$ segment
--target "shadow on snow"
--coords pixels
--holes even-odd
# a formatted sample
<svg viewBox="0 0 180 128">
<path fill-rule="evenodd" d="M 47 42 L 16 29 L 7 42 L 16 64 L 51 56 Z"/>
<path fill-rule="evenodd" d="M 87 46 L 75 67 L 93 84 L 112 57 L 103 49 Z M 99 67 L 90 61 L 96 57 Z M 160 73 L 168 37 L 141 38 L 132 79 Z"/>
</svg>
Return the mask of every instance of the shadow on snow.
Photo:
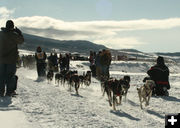
<svg viewBox="0 0 180 128">
<path fill-rule="evenodd" d="M 0 111 L 4 111 L 15 110 L 20 110 L 18 108 L 13 105 L 11 105 L 12 103 L 11 97 L 10 97 L 4 96 L 6 97 L 0 97 Z"/>
<path fill-rule="evenodd" d="M 117 111 L 115 111 L 111 110 L 110 112 L 120 117 L 126 117 L 130 119 L 131 120 L 139 121 L 140 119 L 132 116 L 129 114 L 119 110 Z"/>
<path fill-rule="evenodd" d="M 180 102 L 180 99 L 177 98 L 172 96 L 167 96 L 169 97 L 160 97 L 165 100 L 170 101 Z"/>
<path fill-rule="evenodd" d="M 75 96 L 78 97 L 83 98 L 83 96 L 76 94 L 71 94 L 71 96 Z"/>
</svg>

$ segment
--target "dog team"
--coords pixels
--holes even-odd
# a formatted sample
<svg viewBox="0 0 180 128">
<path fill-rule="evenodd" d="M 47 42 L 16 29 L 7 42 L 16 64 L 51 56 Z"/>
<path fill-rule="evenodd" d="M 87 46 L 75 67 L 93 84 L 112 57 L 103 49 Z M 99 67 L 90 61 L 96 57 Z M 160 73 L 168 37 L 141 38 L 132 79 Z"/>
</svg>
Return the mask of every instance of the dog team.
<svg viewBox="0 0 180 128">
<path fill-rule="evenodd" d="M 145 83 L 139 88 L 137 88 L 140 104 L 141 109 L 143 109 L 142 104 L 144 102 L 145 102 L 145 106 L 148 106 L 149 104 L 150 99 L 152 95 L 155 96 L 169 96 L 169 92 L 167 91 L 170 89 L 169 76 L 169 70 L 167 66 L 165 65 L 163 56 L 162 58 L 160 55 L 157 59 L 157 64 L 149 69 L 146 73 L 150 76 L 149 77 L 145 77 L 143 81 Z M 108 97 L 109 105 L 114 107 L 112 108 L 115 110 L 116 110 L 115 105 L 121 104 L 122 96 L 124 95 L 126 100 L 127 93 L 130 86 L 130 76 L 124 76 L 122 79 L 118 80 L 114 78 L 112 78 L 106 79 L 101 81 L 101 87 L 103 91 L 103 96 L 106 91 L 106 93 Z M 117 97 L 119 97 L 119 101 L 118 103 Z"/>
<path fill-rule="evenodd" d="M 109 78 L 109 69 L 111 62 L 111 53 L 107 50 L 102 50 L 97 57 L 94 53 L 90 58 L 90 67 L 91 71 L 87 71 L 87 73 L 82 75 L 78 75 L 77 71 L 69 71 L 69 65 L 70 57 L 68 54 L 64 59 L 60 58 L 60 68 L 61 72 L 55 75 L 55 82 L 63 84 L 67 81 L 70 91 L 74 85 L 77 94 L 78 94 L 78 90 L 80 86 L 84 83 L 85 85 L 89 86 L 91 82 L 91 72 L 97 78 L 100 76 L 99 80 L 101 81 L 101 85 L 103 92 L 103 96 L 106 91 L 109 101 L 109 105 L 115 110 L 116 104 L 121 104 L 122 97 L 124 94 L 125 98 L 130 87 L 130 76 L 124 76 L 122 79 L 118 80 L 114 78 Z M 23 43 L 24 39 L 22 33 L 18 28 L 14 26 L 13 20 L 7 20 L 5 28 L 1 28 L 0 36 L 1 40 L 0 43 L 1 47 L 0 54 L 0 96 L 3 97 L 5 93 L 5 95 L 10 96 L 14 95 L 16 89 L 17 83 L 16 70 L 16 64 L 18 56 L 18 50 L 17 45 Z M 150 68 L 147 72 L 150 78 L 144 80 L 145 84 L 141 87 L 137 89 L 140 102 L 140 106 L 142 109 L 142 103 L 145 102 L 145 106 L 149 105 L 150 98 L 152 95 L 163 96 L 169 96 L 168 90 L 170 89 L 169 78 L 169 68 L 165 65 L 163 57 L 159 56 L 157 59 L 157 64 Z M 53 70 L 49 69 L 49 70 L 46 76 L 46 60 L 47 56 L 45 52 L 40 48 L 42 47 L 37 47 L 35 55 L 37 69 L 38 77 L 47 77 L 48 82 L 52 81 L 54 75 Z M 53 56 L 49 59 L 54 63 L 50 65 L 55 67 L 59 64 L 57 62 L 57 58 L 55 55 L 54 57 L 56 61 L 54 62 Z M 117 97 L 120 97 L 118 102 Z M 97 63 L 100 62 L 100 65 Z"/>
<path fill-rule="evenodd" d="M 76 94 L 78 95 L 79 93 L 78 94 L 78 90 L 81 84 L 82 87 L 83 85 L 83 84 L 87 86 L 89 86 L 91 83 L 91 71 L 83 72 L 83 75 L 78 75 L 78 71 L 77 70 L 73 71 L 69 70 L 63 70 L 59 73 L 56 73 L 55 76 L 55 84 L 59 84 L 58 85 L 60 84 L 64 86 L 66 82 L 69 87 L 70 92 L 71 90 L 72 89 L 70 88 L 75 87 Z M 49 84 L 53 79 L 54 73 L 52 70 L 49 70 L 47 74 L 47 80 Z"/>
</svg>

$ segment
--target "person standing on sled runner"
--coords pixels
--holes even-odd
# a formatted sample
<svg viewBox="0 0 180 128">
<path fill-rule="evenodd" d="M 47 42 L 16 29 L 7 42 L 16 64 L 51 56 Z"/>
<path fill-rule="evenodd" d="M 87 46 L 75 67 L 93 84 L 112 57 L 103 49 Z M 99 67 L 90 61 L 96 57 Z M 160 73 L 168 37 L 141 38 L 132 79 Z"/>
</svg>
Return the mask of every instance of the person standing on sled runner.
<svg viewBox="0 0 180 128">
<path fill-rule="evenodd" d="M 99 51 L 97 55 L 96 54 L 95 62 L 96 72 L 96 76 L 98 80 L 101 80 L 101 71 L 102 73 L 101 69 L 102 65 L 101 67 L 100 58 L 101 60 L 100 56 L 102 52 L 103 51 Z"/>
<path fill-rule="evenodd" d="M 95 64 L 96 52 L 90 51 L 89 61 L 90 63 L 90 69 L 92 73 L 92 76 L 95 77 L 96 77 L 96 68 Z"/>
<path fill-rule="evenodd" d="M 167 66 L 166 66 L 164 62 L 164 58 L 160 56 L 157 59 L 157 64 L 149 69 L 147 72 L 147 73 L 150 77 L 151 79 L 155 81 L 156 86 L 153 91 L 153 95 L 162 96 L 169 96 L 168 90 L 170 89 L 169 78 L 169 70 Z"/>
<path fill-rule="evenodd" d="M 14 27 L 14 24 L 12 20 L 8 20 L 6 23 L 6 27 L 5 28 L 1 28 L 0 35 L 0 96 L 4 96 L 5 90 L 5 86 L 6 88 L 6 94 L 7 96 L 11 96 L 15 94 L 15 91 L 17 83 L 16 70 L 16 64 L 18 57 L 18 44 L 22 44 L 24 41 L 23 35 L 22 34 L 20 30 L 16 27 Z"/>
<path fill-rule="evenodd" d="M 46 77 L 46 60 L 47 56 L 45 52 L 43 51 L 42 50 L 40 46 L 38 46 L 36 50 L 35 56 L 37 68 L 38 78 L 38 80 L 42 79 Z"/>
<path fill-rule="evenodd" d="M 103 49 L 102 54 L 101 52 L 100 57 L 101 71 L 101 79 L 109 79 L 109 75 L 110 77 L 109 72 L 109 68 L 111 63 L 112 57 L 110 51 L 107 49 Z"/>
</svg>

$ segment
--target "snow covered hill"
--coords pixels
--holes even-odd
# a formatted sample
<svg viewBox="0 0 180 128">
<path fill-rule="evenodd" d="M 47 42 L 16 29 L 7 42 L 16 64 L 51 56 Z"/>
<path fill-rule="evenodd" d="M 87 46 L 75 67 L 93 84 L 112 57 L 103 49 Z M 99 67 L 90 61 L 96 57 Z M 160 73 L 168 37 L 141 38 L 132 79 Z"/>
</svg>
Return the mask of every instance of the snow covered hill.
<svg viewBox="0 0 180 128">
<path fill-rule="evenodd" d="M 129 90 L 126 103 L 123 99 L 122 105 L 118 106 L 116 111 L 112 110 L 113 109 L 109 105 L 106 94 L 103 98 L 101 90 L 100 82 L 93 78 L 92 79 L 92 84 L 88 87 L 84 86 L 80 87 L 79 92 L 79 96 L 75 94 L 74 88 L 71 92 L 68 89 L 67 85 L 63 86 L 61 85 L 57 86 L 53 80 L 49 85 L 47 81 L 40 82 L 36 82 L 37 76 L 36 70 L 31 70 L 22 68 L 18 69 L 17 74 L 19 76 L 18 87 L 17 91 L 19 95 L 15 98 L 3 97 L 5 98 L 0 98 L 0 127 L 7 128 L 164 128 L 165 124 L 165 114 L 170 113 L 178 113 L 180 106 L 180 66 L 177 64 L 168 64 L 171 71 L 170 78 L 171 88 L 169 97 L 152 97 L 150 101 L 150 105 L 142 110 L 140 109 L 138 96 L 136 88 L 142 85 L 142 79 L 146 76 L 146 72 L 148 68 L 153 65 L 153 63 L 141 62 L 113 62 L 110 69 L 111 76 L 115 77 L 120 78 L 125 75 L 130 75 L 131 79 L 131 86 Z M 84 71 L 90 70 L 88 69 L 89 63 L 84 61 L 71 61 L 71 66 L 70 64 L 72 70 L 78 70 L 80 74 Z"/>
<path fill-rule="evenodd" d="M 93 49 L 93 50 L 98 51 L 100 49 L 106 49 L 106 47 L 104 45 L 96 44 L 92 42 L 85 40 L 57 40 L 50 38 L 41 37 L 36 35 L 32 35 L 25 33 L 23 33 L 25 40 L 24 44 L 19 46 L 19 48 L 26 50 L 30 50 L 34 51 L 37 47 L 37 46 L 41 46 L 46 52 L 52 52 L 56 47 L 57 51 L 69 51 L 70 48 L 71 50 L 71 52 L 78 52 L 82 54 L 82 53 L 87 54 L 89 54 L 89 51 Z"/>
</svg>

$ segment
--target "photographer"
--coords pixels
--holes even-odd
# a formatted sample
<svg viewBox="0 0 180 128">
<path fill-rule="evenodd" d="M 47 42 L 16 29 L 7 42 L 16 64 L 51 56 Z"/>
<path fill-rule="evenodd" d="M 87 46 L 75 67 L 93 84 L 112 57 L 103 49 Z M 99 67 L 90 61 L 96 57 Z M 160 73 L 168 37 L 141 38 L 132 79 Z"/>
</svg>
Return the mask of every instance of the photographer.
<svg viewBox="0 0 180 128">
<path fill-rule="evenodd" d="M 6 87 L 6 95 L 11 96 L 12 96 L 15 90 L 13 89 L 16 87 L 14 87 L 17 83 L 15 75 L 16 73 L 16 64 L 18 56 L 18 49 L 17 45 L 20 44 L 22 44 L 24 41 L 23 35 L 19 29 L 14 27 L 14 24 L 12 20 L 8 20 L 6 23 L 6 27 L 5 28 L 1 28 L 0 35 L 0 96 L 4 96 L 5 90 L 5 85 Z"/>
</svg>

